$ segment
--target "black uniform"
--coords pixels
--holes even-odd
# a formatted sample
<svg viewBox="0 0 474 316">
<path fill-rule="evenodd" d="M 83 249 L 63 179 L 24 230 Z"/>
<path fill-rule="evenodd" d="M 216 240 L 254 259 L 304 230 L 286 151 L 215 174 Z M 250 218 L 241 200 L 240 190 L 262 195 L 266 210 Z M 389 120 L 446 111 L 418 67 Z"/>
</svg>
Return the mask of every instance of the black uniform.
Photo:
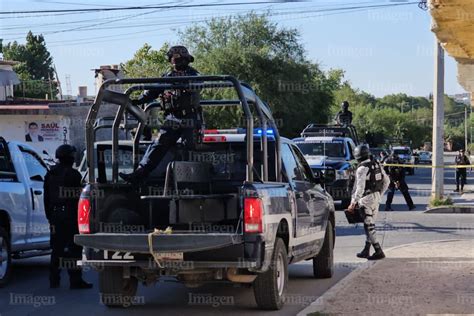
<svg viewBox="0 0 474 316">
<path fill-rule="evenodd" d="M 390 178 L 390 183 L 388 189 L 386 204 L 385 209 L 387 211 L 391 210 L 391 206 L 393 199 L 394 194 L 396 189 L 401 191 L 410 210 L 415 208 L 413 201 L 409 193 L 409 189 L 406 183 L 405 178 L 405 171 L 403 167 L 394 167 L 386 166 L 385 169 Z M 385 160 L 385 164 L 401 164 L 401 161 L 396 157 L 390 157 Z"/>
<path fill-rule="evenodd" d="M 459 191 L 459 186 L 461 186 L 461 190 L 462 192 L 465 184 L 466 184 L 467 172 L 466 168 L 456 168 L 456 191 Z M 470 165 L 470 162 L 468 158 L 463 154 L 461 155 L 457 155 L 455 159 L 455 164 L 460 166 L 465 165 Z"/>
<path fill-rule="evenodd" d="M 188 148 L 193 148 L 200 136 L 202 125 L 202 110 L 200 104 L 200 96 L 198 92 L 194 91 L 187 91 L 179 90 L 176 95 L 169 95 L 162 98 L 163 105 L 165 113 L 165 120 L 163 125 L 160 130 L 160 137 L 151 144 L 139 164 L 138 172 L 145 177 L 157 166 L 171 147 L 175 144 L 180 137 Z M 134 103 L 141 104 L 150 102 L 157 98 L 165 92 L 162 89 L 146 90 L 144 94 Z M 185 70 L 181 71 L 173 70 L 163 76 L 165 77 L 188 76 L 195 76 L 200 74 L 194 68 L 187 66 Z"/>
<path fill-rule="evenodd" d="M 345 126 L 351 125 L 352 123 L 352 118 L 353 116 L 351 111 L 347 110 L 342 110 L 338 112 L 335 119 L 337 124 Z"/>
<path fill-rule="evenodd" d="M 50 283 L 59 283 L 61 267 L 68 269 L 71 284 L 78 284 L 82 282 L 82 272 L 76 265 L 76 260 L 80 260 L 82 251 L 82 247 L 75 244 L 73 240 L 75 234 L 78 234 L 77 217 L 77 210 L 81 186 L 81 174 L 69 164 L 60 163 L 50 169 L 45 177 L 44 188 L 44 200 L 46 216 L 50 224 L 51 237 L 50 242 L 52 250 L 50 268 Z"/>
</svg>

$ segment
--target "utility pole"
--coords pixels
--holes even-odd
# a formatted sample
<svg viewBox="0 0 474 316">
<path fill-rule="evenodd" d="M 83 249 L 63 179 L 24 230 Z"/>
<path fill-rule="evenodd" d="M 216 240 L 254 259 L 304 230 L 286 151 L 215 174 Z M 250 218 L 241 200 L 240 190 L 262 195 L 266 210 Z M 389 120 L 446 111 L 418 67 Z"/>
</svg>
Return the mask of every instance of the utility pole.
<svg viewBox="0 0 474 316">
<path fill-rule="evenodd" d="M 465 143 L 464 150 L 467 151 L 468 149 L 468 122 L 467 109 L 467 105 L 465 105 L 465 119 L 464 123 L 465 131 Z"/>
<path fill-rule="evenodd" d="M 472 152 L 471 154 L 472 141 L 473 137 L 471 121 L 472 115 L 472 106 L 470 106 L 469 124 L 470 128 L 470 132 L 469 145 L 470 143 L 469 148 L 469 153 L 471 156 Z"/>
<path fill-rule="evenodd" d="M 432 173 L 432 199 L 439 199 L 443 198 L 444 192 L 444 169 L 440 166 L 444 166 L 444 84 L 444 51 L 441 45 L 435 37 L 435 49 L 434 56 L 435 60 L 434 71 L 434 81 L 433 104 L 433 131 L 432 140 L 433 146 Z"/>
</svg>

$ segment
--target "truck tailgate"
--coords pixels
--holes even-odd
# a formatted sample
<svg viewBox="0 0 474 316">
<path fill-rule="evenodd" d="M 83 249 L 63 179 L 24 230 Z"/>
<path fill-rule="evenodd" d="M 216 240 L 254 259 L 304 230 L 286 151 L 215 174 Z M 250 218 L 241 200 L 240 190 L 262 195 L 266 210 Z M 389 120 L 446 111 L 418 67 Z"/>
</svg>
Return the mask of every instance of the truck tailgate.
<svg viewBox="0 0 474 316">
<path fill-rule="evenodd" d="M 238 234 L 176 234 L 161 234 L 152 236 L 153 252 L 194 252 L 221 248 L 243 243 L 243 236 Z M 75 243 L 84 247 L 99 249 L 139 253 L 150 253 L 148 240 L 149 234 L 126 234 L 98 233 L 96 234 L 90 234 L 75 235 L 74 239 Z"/>
</svg>

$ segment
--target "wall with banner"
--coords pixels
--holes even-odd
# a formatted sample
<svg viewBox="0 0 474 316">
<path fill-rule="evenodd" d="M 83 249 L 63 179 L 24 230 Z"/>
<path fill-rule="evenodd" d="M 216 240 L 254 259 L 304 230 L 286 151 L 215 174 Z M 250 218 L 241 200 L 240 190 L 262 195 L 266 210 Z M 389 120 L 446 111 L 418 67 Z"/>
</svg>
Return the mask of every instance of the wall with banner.
<svg viewBox="0 0 474 316">
<path fill-rule="evenodd" d="M 33 147 L 42 155 L 43 150 L 46 150 L 53 158 L 56 148 L 62 144 L 70 143 L 70 132 L 69 130 L 70 122 L 69 118 L 57 115 L 9 115 L 0 117 L 0 136 L 4 137 L 7 141 L 17 141 L 27 143 Z"/>
</svg>

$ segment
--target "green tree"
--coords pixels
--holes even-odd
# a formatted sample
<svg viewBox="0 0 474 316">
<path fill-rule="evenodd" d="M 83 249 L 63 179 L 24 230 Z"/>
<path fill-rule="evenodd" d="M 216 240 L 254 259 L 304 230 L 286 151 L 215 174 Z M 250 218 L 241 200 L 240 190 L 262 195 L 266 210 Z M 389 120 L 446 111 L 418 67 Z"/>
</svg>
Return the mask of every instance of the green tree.
<svg viewBox="0 0 474 316">
<path fill-rule="evenodd" d="M 121 68 L 122 68 L 126 76 L 131 78 L 138 77 L 159 77 L 163 75 L 170 67 L 166 55 L 167 50 L 168 52 L 169 45 L 165 44 L 158 50 L 154 50 L 149 44 L 145 43 L 134 55 L 133 58 L 121 64 Z"/>
<path fill-rule="evenodd" d="M 300 41 L 298 32 L 294 29 L 281 28 L 266 17 L 251 13 L 244 16 L 214 19 L 202 25 L 194 25 L 180 33 L 182 42 L 189 47 L 196 59 L 195 66 L 202 74 L 230 74 L 248 83 L 254 88 L 261 99 L 268 103 L 272 110 L 275 118 L 280 124 L 280 132 L 284 135 L 291 137 L 297 135 L 305 125 L 311 122 L 327 122 L 330 112 L 330 106 L 333 101 L 333 91 L 339 87 L 342 74 L 341 70 L 322 71 L 319 66 L 306 58 L 306 53 Z M 206 124 L 213 127 L 222 127 L 237 120 L 240 114 L 237 110 L 230 118 L 228 109 L 224 110 L 215 109 L 207 112 L 213 115 L 206 117 Z"/>
<path fill-rule="evenodd" d="M 334 93 L 334 98 L 333 102 L 332 111 L 333 117 L 340 109 L 341 103 L 344 101 L 348 101 L 350 105 L 351 112 L 354 108 L 366 106 L 374 107 L 376 102 L 376 98 L 372 95 L 358 89 L 354 89 L 350 84 L 349 81 L 345 81 L 344 83 L 340 85 L 338 89 Z"/>
<path fill-rule="evenodd" d="M 34 35 L 31 31 L 26 35 L 26 44 L 20 44 L 15 41 L 7 44 L 3 46 L 3 54 L 5 59 L 14 60 L 20 63 L 13 67 L 22 82 L 19 87 L 20 91 L 25 97 L 42 98 L 47 94 L 52 98 L 57 94 L 57 83 L 54 79 L 53 58 L 47 49 L 46 44 L 42 35 Z"/>
</svg>

